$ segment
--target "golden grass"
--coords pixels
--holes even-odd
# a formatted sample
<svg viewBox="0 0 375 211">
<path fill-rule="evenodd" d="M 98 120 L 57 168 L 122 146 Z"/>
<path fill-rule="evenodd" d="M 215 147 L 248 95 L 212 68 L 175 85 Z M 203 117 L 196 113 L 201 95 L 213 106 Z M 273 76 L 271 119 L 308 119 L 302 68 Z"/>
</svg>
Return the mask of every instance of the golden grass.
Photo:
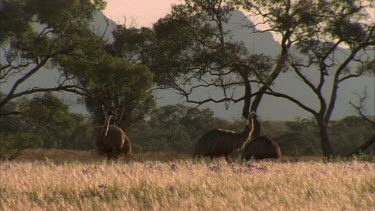
<svg viewBox="0 0 375 211">
<path fill-rule="evenodd" d="M 21 161 L 27 160 L 30 161 L 42 160 L 65 161 L 92 161 L 105 160 L 107 156 L 99 156 L 96 151 L 65 150 L 63 149 L 48 149 L 38 148 L 36 149 L 27 149 L 22 152 L 21 155 L 16 158 L 16 160 Z M 136 161 L 172 161 L 178 159 L 191 159 L 192 155 L 184 153 L 170 152 L 144 152 L 144 153 L 131 154 L 131 160 Z M 312 161 L 320 161 L 325 158 L 322 156 L 284 156 L 284 154 L 278 162 L 289 162 Z M 232 158 L 235 160 L 236 155 Z M 241 156 L 238 153 L 237 156 Z"/>
<path fill-rule="evenodd" d="M 91 161 L 106 160 L 106 155 L 100 156 L 95 150 L 91 151 L 70 150 L 58 149 L 47 149 L 39 148 L 37 149 L 27 149 L 22 151 L 21 155 L 16 158 L 16 160 L 26 160 L 31 161 L 40 160 L 69 161 Z M 152 160 L 167 161 L 171 161 L 177 159 L 190 159 L 192 156 L 188 154 L 179 153 L 175 152 L 144 152 L 146 153 L 131 154 L 131 160 L 138 161 L 148 161 Z"/>
<path fill-rule="evenodd" d="M 375 210 L 375 164 L 366 162 L 350 162 L 334 163 L 312 162 L 279 163 L 271 162 L 249 162 L 240 164 L 236 163 L 229 165 L 222 160 L 210 162 L 187 160 L 178 160 L 166 162 L 142 162 L 132 161 L 127 163 L 115 162 L 110 163 L 102 162 L 92 162 L 82 163 L 76 162 L 59 164 L 49 161 L 27 161 L 5 162 L 0 163 L 0 210 L 6 210 Z"/>
</svg>

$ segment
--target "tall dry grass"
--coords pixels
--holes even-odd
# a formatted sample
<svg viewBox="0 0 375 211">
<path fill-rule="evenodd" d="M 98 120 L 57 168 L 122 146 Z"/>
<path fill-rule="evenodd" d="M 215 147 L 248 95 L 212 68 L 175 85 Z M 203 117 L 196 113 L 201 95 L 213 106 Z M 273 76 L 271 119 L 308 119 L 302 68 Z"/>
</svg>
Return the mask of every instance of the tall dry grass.
<svg viewBox="0 0 375 211">
<path fill-rule="evenodd" d="M 215 162 L 185 161 L 179 161 L 170 162 L 150 162 L 108 163 L 102 162 L 57 164 L 53 162 L 44 161 L 4 162 L 0 164 L 0 209 L 5 210 L 177 210 L 375 210 L 375 164 L 364 162 L 351 162 L 333 163 L 311 162 L 282 163 L 266 162 L 251 162 L 229 165 L 222 161 Z"/>
</svg>

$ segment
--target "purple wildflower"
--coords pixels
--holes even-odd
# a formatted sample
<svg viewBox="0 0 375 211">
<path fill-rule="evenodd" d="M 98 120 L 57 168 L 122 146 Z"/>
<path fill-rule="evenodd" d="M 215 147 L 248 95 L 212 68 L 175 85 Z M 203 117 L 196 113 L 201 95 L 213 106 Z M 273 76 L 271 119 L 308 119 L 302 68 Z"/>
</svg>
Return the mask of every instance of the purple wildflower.
<svg viewBox="0 0 375 211">
<path fill-rule="evenodd" d="M 173 171 L 177 170 L 178 166 L 177 168 L 177 161 L 175 160 L 173 160 L 171 164 L 171 168 Z"/>
<path fill-rule="evenodd" d="M 5 166 L 4 170 L 8 170 L 12 168 L 11 167 L 10 164 L 5 164 Z"/>
<path fill-rule="evenodd" d="M 209 166 L 209 170 L 216 172 L 222 171 L 221 170 L 221 165 L 219 164 L 215 165 L 211 165 Z"/>
<path fill-rule="evenodd" d="M 103 189 L 107 189 L 109 187 L 105 184 L 101 184 L 100 183 L 99 188 Z"/>
</svg>

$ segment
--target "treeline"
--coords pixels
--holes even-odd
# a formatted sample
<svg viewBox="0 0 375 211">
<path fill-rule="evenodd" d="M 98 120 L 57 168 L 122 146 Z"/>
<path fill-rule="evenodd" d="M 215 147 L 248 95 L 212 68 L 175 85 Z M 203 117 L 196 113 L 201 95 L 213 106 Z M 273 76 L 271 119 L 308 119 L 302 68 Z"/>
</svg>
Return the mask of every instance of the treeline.
<svg viewBox="0 0 375 211">
<path fill-rule="evenodd" d="M 22 149 L 31 148 L 50 148 L 84 150 L 96 150 L 96 134 L 100 125 L 95 124 L 89 116 L 70 112 L 68 106 L 58 98 L 50 93 L 35 96 L 31 99 L 23 99 L 11 104 L 0 112 L 6 113 L 6 109 L 13 110 L 15 106 L 21 112 L 16 115 L 0 116 L 0 157 L 7 158 L 17 155 Z M 126 132 L 132 140 L 133 153 L 138 153 L 162 151 L 185 153 L 191 153 L 195 143 L 203 133 L 214 128 L 221 128 L 231 130 L 240 131 L 245 124 L 245 120 L 229 121 L 216 117 L 211 109 L 196 109 L 179 104 L 155 108 L 148 117 L 133 124 Z M 303 119 L 292 121 L 261 121 L 262 127 L 262 134 L 271 137 L 280 145 L 283 155 L 295 156 L 308 155 L 322 155 L 322 151 L 319 136 L 319 130 L 313 119 Z M 338 121 L 332 121 L 329 126 L 329 133 L 335 153 L 339 155 L 346 155 L 366 142 L 374 133 L 373 127 L 360 117 L 356 116 L 350 116 Z M 364 153 L 371 153 L 375 152 L 374 144 Z"/>
</svg>

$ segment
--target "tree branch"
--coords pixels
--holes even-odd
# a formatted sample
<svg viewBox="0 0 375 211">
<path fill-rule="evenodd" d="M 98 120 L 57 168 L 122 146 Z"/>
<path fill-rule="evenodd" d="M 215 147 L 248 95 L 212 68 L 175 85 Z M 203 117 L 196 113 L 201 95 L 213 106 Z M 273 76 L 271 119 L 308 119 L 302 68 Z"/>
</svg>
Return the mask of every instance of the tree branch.
<svg viewBox="0 0 375 211">
<path fill-rule="evenodd" d="M 292 102 L 301 108 L 317 117 L 318 113 L 314 110 L 305 105 L 298 100 L 288 95 L 281 93 L 276 92 L 271 90 L 272 91 L 267 91 L 263 93 L 276 97 L 280 97 L 288 100 Z"/>
</svg>

